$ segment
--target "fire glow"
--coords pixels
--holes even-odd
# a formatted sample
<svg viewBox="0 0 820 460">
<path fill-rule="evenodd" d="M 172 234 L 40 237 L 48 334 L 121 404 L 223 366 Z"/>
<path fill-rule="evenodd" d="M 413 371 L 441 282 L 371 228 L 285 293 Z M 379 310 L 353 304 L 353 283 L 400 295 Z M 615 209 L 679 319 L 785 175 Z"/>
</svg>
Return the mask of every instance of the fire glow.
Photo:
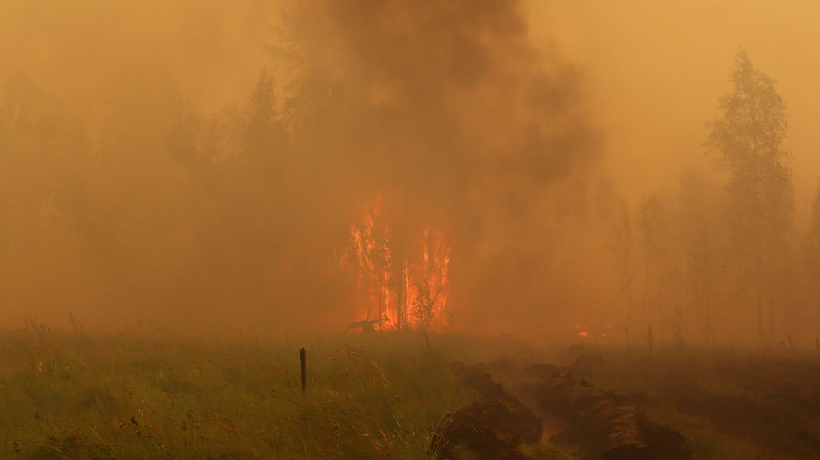
<svg viewBox="0 0 820 460">
<path fill-rule="evenodd" d="M 453 331 L 451 318 L 447 308 L 449 289 L 448 267 L 451 247 L 444 233 L 429 226 L 417 231 L 406 231 L 402 234 L 394 230 L 382 211 L 383 205 L 379 199 L 368 209 L 360 211 L 350 227 L 353 255 L 349 264 L 356 269 L 356 300 L 358 316 L 373 321 L 374 328 L 379 331 L 416 329 L 428 332 L 442 333 Z"/>
</svg>

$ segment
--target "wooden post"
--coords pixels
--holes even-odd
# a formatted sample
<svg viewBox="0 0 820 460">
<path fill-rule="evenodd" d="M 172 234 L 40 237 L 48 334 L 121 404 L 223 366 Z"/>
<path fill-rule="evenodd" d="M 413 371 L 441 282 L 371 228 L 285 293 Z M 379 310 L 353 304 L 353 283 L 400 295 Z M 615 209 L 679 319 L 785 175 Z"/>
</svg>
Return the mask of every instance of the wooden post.
<svg viewBox="0 0 820 460">
<path fill-rule="evenodd" d="M 302 392 L 305 393 L 306 391 L 306 353 L 305 348 L 301 348 L 300 351 L 301 373 L 301 382 Z"/>
</svg>

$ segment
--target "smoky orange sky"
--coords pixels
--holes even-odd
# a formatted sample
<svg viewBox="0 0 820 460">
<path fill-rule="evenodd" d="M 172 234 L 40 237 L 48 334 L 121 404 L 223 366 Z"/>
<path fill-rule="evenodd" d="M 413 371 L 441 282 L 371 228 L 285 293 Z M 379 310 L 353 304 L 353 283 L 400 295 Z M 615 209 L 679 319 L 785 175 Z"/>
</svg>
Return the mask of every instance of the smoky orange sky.
<svg viewBox="0 0 820 460">
<path fill-rule="evenodd" d="M 703 165 L 702 139 L 706 136 L 705 122 L 716 116 L 717 97 L 727 90 L 730 60 L 740 46 L 746 47 L 757 64 L 778 81 L 777 87 L 789 105 L 790 127 L 788 145 L 793 154 L 797 185 L 804 191 L 815 183 L 820 167 L 813 117 L 820 103 L 820 91 L 815 83 L 820 75 L 820 35 L 815 28 L 820 18 L 820 4 L 807 0 L 784 3 L 773 1 L 695 1 L 687 2 L 630 0 L 621 2 L 591 1 L 527 1 L 524 6 L 533 39 L 542 47 L 555 47 L 584 72 L 585 84 L 607 138 L 608 164 L 623 182 L 646 184 L 648 174 L 659 178 L 647 186 L 662 186 L 664 173 L 682 164 Z M 273 42 L 270 28 L 278 22 L 283 2 L 259 1 L 237 1 L 230 7 L 214 2 L 144 2 L 137 6 L 128 2 L 42 2 L 35 8 L 25 1 L 3 0 L 0 51 L 5 72 L 20 68 L 32 73 L 45 86 L 76 103 L 126 65 L 160 65 L 186 86 L 186 95 L 204 107 L 217 108 L 243 98 L 255 80 L 258 69 L 271 63 L 264 46 Z"/>
<path fill-rule="evenodd" d="M 236 261 L 212 246 L 254 240 L 267 225 L 291 228 L 280 216 L 237 219 L 221 233 L 241 235 L 232 241 L 208 234 L 192 241 L 199 229 L 225 222 L 208 213 L 209 172 L 192 180 L 186 166 L 167 158 L 167 131 L 176 124 L 204 126 L 213 114 L 241 113 L 264 68 L 273 76 L 277 101 L 286 101 L 301 69 L 281 64 L 282 38 L 295 30 L 311 69 L 337 69 L 347 80 L 349 90 L 408 113 L 369 113 L 346 101 L 340 110 L 355 121 L 389 130 L 410 124 L 420 131 L 419 137 L 403 132 L 388 135 L 343 126 L 326 139 L 351 152 L 361 144 L 373 149 L 408 146 L 407 159 L 377 163 L 354 155 L 339 166 L 349 177 L 328 173 L 309 179 L 344 190 L 327 205 L 302 216 L 298 224 L 324 228 L 324 218 L 363 194 L 387 191 L 408 201 L 408 214 L 449 229 L 463 247 L 455 249 L 451 291 L 454 320 L 466 332 L 519 332 L 531 337 L 550 327 L 569 328 L 606 310 L 619 287 L 604 240 L 580 209 L 601 177 L 613 181 L 618 195 L 634 202 L 651 192 L 673 195 L 681 170 L 713 171 L 703 145 L 709 133 L 705 123 L 718 117 L 718 98 L 730 89 L 728 77 L 736 51 L 744 46 L 755 64 L 777 81 L 776 87 L 788 105 L 789 131 L 786 143 L 793 157 L 798 222 L 804 221 L 820 169 L 820 146 L 815 127 L 820 100 L 820 5 L 810 1 L 589 1 L 585 0 L 453 2 L 453 8 L 394 1 L 381 8 L 365 0 L 342 1 L 322 14 L 328 2 L 291 2 L 265 0 L 205 1 L 0 0 L 0 80 L 8 81 L 7 93 L 31 87 L 78 133 L 75 150 L 94 152 L 76 164 L 91 164 L 103 152 L 133 149 L 133 153 L 102 160 L 111 177 L 79 170 L 72 181 L 123 194 L 95 197 L 95 206 L 112 210 L 102 228 L 114 229 L 118 237 L 95 243 L 100 256 L 89 256 L 82 243 L 36 224 L 49 246 L 21 238 L 10 242 L 3 323 L 18 326 L 24 316 L 63 326 L 69 309 L 84 323 L 116 327 L 140 317 L 172 329 L 182 327 L 252 329 L 261 322 L 279 334 L 295 328 L 339 329 L 359 315 L 341 278 L 305 284 L 299 293 L 287 293 L 287 283 L 324 266 L 255 261 L 253 254 L 274 246 L 284 261 L 299 259 L 292 239 L 246 248 Z M 1 202 L 14 211 L 39 184 L 21 182 L 21 187 L 8 187 Z M 5 174 L 22 182 L 19 172 L 61 167 L 59 154 Z M 298 241 L 306 245 L 335 238 L 333 226 L 300 234 Z M 287 279 L 269 286 L 240 280 L 256 270 Z M 21 216 L 61 214 L 40 203 L 36 214 L 21 211 L 5 226 L 26 229 Z M 531 148 L 559 149 L 567 155 L 540 161 L 525 156 Z M 224 180 L 239 194 L 268 187 L 262 179 L 239 192 L 244 172 Z M 424 183 L 442 178 L 418 163 L 441 159 L 447 185 Z M 495 177 L 474 164 L 494 160 L 508 168 Z M 390 185 L 396 167 L 413 170 L 405 184 Z M 475 135 L 438 133 L 455 120 Z M 343 38 L 339 50 L 326 46 L 333 32 Z M 327 149 L 320 132 L 315 132 L 316 144 L 301 143 Z M 530 123 L 545 132 L 528 140 Z M 226 260 L 235 265 L 218 269 L 202 268 Z M 312 192 L 297 191 L 306 202 L 316 199 Z M 464 211 L 459 200 L 469 201 L 477 210 Z M 447 151 L 477 151 L 476 157 Z M 531 83 L 542 92 L 518 88 Z M 311 22 L 315 12 L 327 22 Z M 326 294 L 305 300 L 317 289 Z M 532 109 L 532 99 L 546 108 Z M 445 109 L 428 107 L 444 101 Z"/>
<path fill-rule="evenodd" d="M 581 0 L 529 2 L 533 35 L 543 43 L 553 43 L 585 70 L 585 78 L 601 124 L 606 133 L 606 165 L 624 186 L 639 193 L 649 188 L 663 189 L 674 172 L 685 166 L 708 169 L 710 165 L 702 145 L 709 133 L 704 123 L 717 117 L 717 98 L 729 90 L 728 70 L 739 47 L 745 47 L 755 64 L 777 81 L 776 87 L 788 105 L 789 134 L 786 143 L 793 156 L 793 164 L 800 211 L 804 211 L 820 172 L 820 143 L 816 130 L 820 91 L 816 83 L 820 77 L 820 34 L 816 26 L 820 20 L 820 5 L 810 1 L 713 1 L 699 0 L 686 2 L 638 0 L 615 2 Z"/>
<path fill-rule="evenodd" d="M 717 98 L 728 89 L 728 72 L 733 54 L 743 45 L 761 68 L 777 80 L 777 87 L 788 104 L 790 128 L 787 143 L 794 157 L 795 180 L 800 192 L 812 189 L 820 172 L 820 158 L 814 118 L 820 103 L 820 90 L 815 83 L 820 79 L 820 34 L 815 27 L 820 21 L 820 5 L 812 1 L 695 1 L 685 2 L 637 0 L 618 2 L 595 1 L 529 0 L 523 6 L 536 45 L 555 49 L 583 71 L 586 95 L 592 102 L 598 123 L 605 133 L 606 165 L 618 180 L 638 192 L 664 186 L 666 175 L 684 165 L 705 166 L 702 144 L 707 132 L 705 123 L 717 115 Z M 186 88 L 186 96 L 204 108 L 215 109 L 242 99 L 257 77 L 258 69 L 272 64 L 265 47 L 274 41 L 271 31 L 285 2 L 237 0 L 230 7 L 219 3 L 180 0 L 171 2 L 40 2 L 36 8 L 26 1 L 5 0 L 0 3 L 0 53 L 4 74 L 23 69 L 48 89 L 77 105 L 96 101 L 89 95 L 127 66 L 159 66 Z"/>
</svg>

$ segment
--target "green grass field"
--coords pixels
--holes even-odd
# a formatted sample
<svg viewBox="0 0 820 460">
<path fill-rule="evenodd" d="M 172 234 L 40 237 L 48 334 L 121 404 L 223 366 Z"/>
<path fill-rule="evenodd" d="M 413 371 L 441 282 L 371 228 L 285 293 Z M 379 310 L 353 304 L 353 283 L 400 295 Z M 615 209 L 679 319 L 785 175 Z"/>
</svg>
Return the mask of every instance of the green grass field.
<svg viewBox="0 0 820 460">
<path fill-rule="evenodd" d="M 28 330 L 2 333 L 0 346 L 0 458 L 21 459 L 431 459 L 435 453 L 428 451 L 433 432 L 448 422 L 448 415 L 474 401 L 478 395 L 450 372 L 449 362 L 487 362 L 505 354 L 529 363 L 570 361 L 580 354 L 601 354 L 603 364 L 590 367 L 578 376 L 599 387 L 623 394 L 637 394 L 650 419 L 671 426 L 685 436 L 696 460 L 778 458 L 809 459 L 820 447 L 820 359 L 810 354 L 774 354 L 692 349 L 647 351 L 639 348 L 585 347 L 549 357 L 523 343 L 508 339 L 482 340 L 460 336 L 430 336 L 407 334 L 318 336 L 280 341 L 228 342 L 164 339 L 136 334 L 81 335 Z M 570 459 L 573 447 L 544 442 L 521 449 L 533 459 Z M 298 348 L 306 346 L 308 360 L 307 393 L 301 392 Z"/>
<path fill-rule="evenodd" d="M 5 334 L 0 342 L 0 457 L 28 459 L 325 459 L 427 459 L 431 433 L 448 413 L 466 404 L 473 396 L 448 372 L 445 360 L 419 336 L 366 339 L 355 335 L 311 339 L 303 343 L 298 341 L 245 344 L 166 341 L 130 336 L 85 337 L 44 332 L 17 332 Z M 307 394 L 301 393 L 298 348 L 305 345 L 308 357 Z"/>
</svg>

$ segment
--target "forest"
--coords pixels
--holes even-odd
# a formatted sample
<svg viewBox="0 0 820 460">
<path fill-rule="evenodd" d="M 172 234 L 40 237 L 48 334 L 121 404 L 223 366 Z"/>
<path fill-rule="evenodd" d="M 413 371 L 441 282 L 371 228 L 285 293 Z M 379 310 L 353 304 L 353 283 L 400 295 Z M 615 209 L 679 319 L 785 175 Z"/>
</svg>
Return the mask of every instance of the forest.
<svg viewBox="0 0 820 460">
<path fill-rule="evenodd" d="M 165 458 L 172 459 L 342 458 L 513 459 L 811 459 L 820 456 L 820 144 L 815 134 L 820 96 L 817 90 L 816 6 L 757 1 L 755 10 L 736 0 L 675 5 L 521 0 L 387 1 L 352 0 L 203 2 L 192 0 L 30 2 L 0 0 L 0 443 L 0 458 L 43 459 Z"/>
</svg>

